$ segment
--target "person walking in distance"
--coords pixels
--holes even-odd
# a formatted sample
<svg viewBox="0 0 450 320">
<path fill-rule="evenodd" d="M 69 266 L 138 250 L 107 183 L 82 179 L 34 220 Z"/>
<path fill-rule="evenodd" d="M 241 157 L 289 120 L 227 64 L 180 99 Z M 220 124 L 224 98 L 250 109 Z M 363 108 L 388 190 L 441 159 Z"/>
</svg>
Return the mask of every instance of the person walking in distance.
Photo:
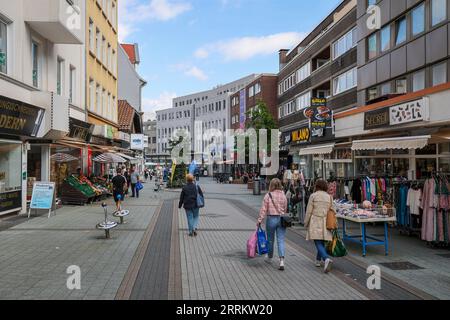
<svg viewBox="0 0 450 320">
<path fill-rule="evenodd" d="M 283 191 L 283 187 L 281 181 L 278 179 L 274 179 L 270 182 L 269 189 L 269 193 L 264 198 L 258 219 L 257 226 L 259 227 L 265 218 L 267 217 L 266 222 L 266 228 L 269 246 L 269 252 L 266 259 L 266 262 L 271 263 L 274 252 L 275 235 L 276 235 L 278 248 L 279 260 L 279 270 L 283 271 L 285 268 L 285 239 L 286 229 L 282 225 L 281 217 L 285 215 L 287 211 L 287 199 Z"/>
<path fill-rule="evenodd" d="M 327 214 L 330 208 L 334 210 L 333 199 L 328 193 L 328 183 L 324 180 L 318 180 L 315 185 L 315 192 L 310 196 L 305 217 L 305 226 L 307 229 L 307 233 L 306 240 L 313 240 L 317 249 L 316 267 L 324 266 L 324 272 L 327 273 L 331 271 L 332 264 L 333 262 L 328 255 L 325 248 L 325 241 L 332 241 L 332 233 L 327 228 L 326 219 L 327 221 Z"/>
<path fill-rule="evenodd" d="M 137 183 L 141 180 L 140 179 L 138 172 L 134 169 L 136 168 L 132 168 L 131 171 L 130 178 L 132 193 L 132 197 L 135 198 L 133 197 L 139 198 L 139 191 L 136 187 Z"/>
<path fill-rule="evenodd" d="M 126 166 L 123 166 L 122 169 L 123 176 L 125 177 L 127 184 L 125 188 L 124 194 L 127 195 L 128 195 L 129 191 L 130 183 L 130 175 L 128 171 Z"/>
<path fill-rule="evenodd" d="M 125 192 L 124 191 L 127 186 L 127 182 L 125 177 L 122 174 L 122 169 L 118 167 L 117 171 L 117 175 L 112 179 L 113 189 L 113 194 L 114 200 L 116 204 L 116 212 L 120 211 L 121 209 L 121 204 L 124 199 Z"/>
<path fill-rule="evenodd" d="M 180 210 L 183 206 L 185 208 L 188 223 L 189 233 L 189 237 L 197 236 L 198 225 L 199 221 L 199 211 L 200 209 L 197 204 L 197 194 L 200 194 L 203 198 L 203 193 L 201 188 L 193 182 L 195 179 L 193 175 L 189 174 L 187 177 L 187 184 L 184 186 L 180 195 L 179 206 Z"/>
</svg>

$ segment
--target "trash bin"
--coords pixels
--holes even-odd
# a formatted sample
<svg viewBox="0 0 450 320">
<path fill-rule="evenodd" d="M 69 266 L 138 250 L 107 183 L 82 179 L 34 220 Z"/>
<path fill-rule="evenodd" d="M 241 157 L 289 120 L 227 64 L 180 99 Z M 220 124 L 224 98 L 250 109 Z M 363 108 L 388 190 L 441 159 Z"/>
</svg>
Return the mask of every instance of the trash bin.
<svg viewBox="0 0 450 320">
<path fill-rule="evenodd" d="M 253 195 L 261 195 L 261 183 L 260 179 L 254 179 L 253 186 Z"/>
</svg>

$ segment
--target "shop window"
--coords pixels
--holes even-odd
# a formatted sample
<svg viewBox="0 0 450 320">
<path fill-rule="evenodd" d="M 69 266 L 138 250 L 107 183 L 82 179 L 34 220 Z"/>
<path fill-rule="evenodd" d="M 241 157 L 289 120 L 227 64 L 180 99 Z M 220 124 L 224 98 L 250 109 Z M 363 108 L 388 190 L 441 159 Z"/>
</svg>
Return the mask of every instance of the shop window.
<svg viewBox="0 0 450 320">
<path fill-rule="evenodd" d="M 417 149 L 416 151 L 416 155 L 437 155 L 437 145 L 435 144 L 431 144 L 429 145 L 428 145 L 422 149 Z"/>
<path fill-rule="evenodd" d="M 430 175 L 431 173 L 436 171 L 437 165 L 437 159 L 433 158 L 435 159 L 416 159 L 416 179 L 424 179 L 431 176 Z"/>
<path fill-rule="evenodd" d="M 446 0 L 432 0 L 431 10 L 432 12 L 432 26 L 434 26 L 446 20 L 447 16 L 447 7 Z"/>
<path fill-rule="evenodd" d="M 22 179 L 21 174 L 21 165 L 17 165 L 22 162 L 21 155 L 21 144 L 12 143 L 0 142 L 0 194 L 13 191 L 21 190 Z M 2 210 L 0 207 L 0 211 Z"/>
</svg>

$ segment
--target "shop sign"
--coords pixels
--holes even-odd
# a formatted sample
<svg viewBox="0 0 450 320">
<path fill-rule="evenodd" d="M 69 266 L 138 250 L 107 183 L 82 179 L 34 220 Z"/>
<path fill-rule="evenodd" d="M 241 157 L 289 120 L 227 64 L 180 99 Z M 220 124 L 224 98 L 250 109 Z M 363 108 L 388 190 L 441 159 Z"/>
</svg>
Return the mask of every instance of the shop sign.
<svg viewBox="0 0 450 320">
<path fill-rule="evenodd" d="M 114 139 L 114 132 L 113 127 L 109 125 L 105 125 L 105 137 L 109 139 Z"/>
<path fill-rule="evenodd" d="M 52 209 L 54 202 L 55 186 L 55 182 L 35 182 L 33 186 L 32 196 L 31 200 L 30 209 L 44 209 L 48 210 Z"/>
<path fill-rule="evenodd" d="M 69 137 L 72 138 L 83 141 L 88 142 L 89 142 L 93 131 L 94 126 L 88 123 L 73 118 L 69 118 L 69 126 L 70 130 Z"/>
<path fill-rule="evenodd" d="M 98 145 L 102 145 L 111 146 L 111 140 L 109 140 L 105 138 L 102 137 L 92 136 L 90 140 L 90 143 Z"/>
<path fill-rule="evenodd" d="M 390 110 L 390 125 L 399 125 L 414 122 L 425 121 L 429 121 L 429 107 L 428 98 L 425 98 L 418 100 L 391 107 Z"/>
<path fill-rule="evenodd" d="M 0 96 L 0 133 L 35 137 L 39 130 L 44 114 L 45 110 L 25 103 L 2 96 Z"/>
<path fill-rule="evenodd" d="M 117 140 L 124 141 L 130 143 L 131 140 L 130 135 L 130 134 L 120 131 L 119 130 L 117 136 Z"/>
<path fill-rule="evenodd" d="M 390 122 L 390 112 L 389 108 L 384 108 L 382 109 L 365 113 L 364 118 L 364 130 L 369 130 L 389 126 Z"/>
<path fill-rule="evenodd" d="M 327 107 L 327 99 L 323 98 L 311 98 L 311 107 L 304 109 L 304 116 L 310 120 L 311 127 L 312 129 L 317 128 L 331 128 L 332 122 L 333 113 L 331 109 Z"/>
<path fill-rule="evenodd" d="M 298 130 L 293 131 L 291 134 L 291 140 L 292 142 L 297 144 L 306 143 L 310 141 L 311 133 L 309 128 L 307 127 L 305 127 Z"/>
<path fill-rule="evenodd" d="M 134 150 L 144 150 L 144 135 L 142 134 L 132 134 L 131 137 L 131 149 Z"/>
<path fill-rule="evenodd" d="M 16 209 L 20 209 L 22 206 L 22 192 L 20 191 L 12 191 L 14 192 L 0 193 L 0 212 L 3 212 Z"/>
</svg>

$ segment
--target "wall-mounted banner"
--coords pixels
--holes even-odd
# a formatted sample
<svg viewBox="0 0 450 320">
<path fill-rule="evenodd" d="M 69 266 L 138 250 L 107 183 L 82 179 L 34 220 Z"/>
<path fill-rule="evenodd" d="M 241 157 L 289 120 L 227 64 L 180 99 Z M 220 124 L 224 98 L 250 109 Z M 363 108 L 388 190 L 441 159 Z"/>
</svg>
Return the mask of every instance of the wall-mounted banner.
<svg viewBox="0 0 450 320">
<path fill-rule="evenodd" d="M 422 98 L 422 99 L 405 103 L 400 105 L 394 106 L 390 108 L 390 125 L 399 125 L 414 122 L 425 121 L 429 121 L 429 101 L 427 97 Z"/>
<path fill-rule="evenodd" d="M 384 108 L 370 112 L 366 112 L 364 116 L 364 130 L 368 130 L 380 128 L 385 127 L 390 125 L 390 112 L 389 108 Z"/>
<path fill-rule="evenodd" d="M 310 142 L 311 134 L 311 132 L 309 128 L 308 127 L 304 127 L 304 128 L 299 129 L 292 132 L 291 135 L 291 140 L 293 144 L 299 144 L 306 143 Z"/>
<path fill-rule="evenodd" d="M 311 129 L 320 128 L 332 128 L 332 121 L 333 113 L 331 109 L 327 107 L 327 99 L 323 98 L 311 98 L 311 107 L 305 109 L 304 114 L 306 118 L 310 119 Z"/>
<path fill-rule="evenodd" d="M 88 123 L 70 117 L 69 120 L 69 126 L 70 130 L 69 137 L 72 138 L 86 142 L 89 142 L 91 138 L 94 129 L 94 125 L 92 125 Z"/>
<path fill-rule="evenodd" d="M 239 120 L 240 125 L 240 129 L 245 129 L 246 115 L 246 90 L 244 89 L 240 91 L 240 97 L 239 101 L 240 109 L 240 122 Z"/>
<path fill-rule="evenodd" d="M 0 96 L 0 133 L 35 137 L 37 134 L 41 125 L 45 110 L 25 103 L 2 96 Z"/>
</svg>

